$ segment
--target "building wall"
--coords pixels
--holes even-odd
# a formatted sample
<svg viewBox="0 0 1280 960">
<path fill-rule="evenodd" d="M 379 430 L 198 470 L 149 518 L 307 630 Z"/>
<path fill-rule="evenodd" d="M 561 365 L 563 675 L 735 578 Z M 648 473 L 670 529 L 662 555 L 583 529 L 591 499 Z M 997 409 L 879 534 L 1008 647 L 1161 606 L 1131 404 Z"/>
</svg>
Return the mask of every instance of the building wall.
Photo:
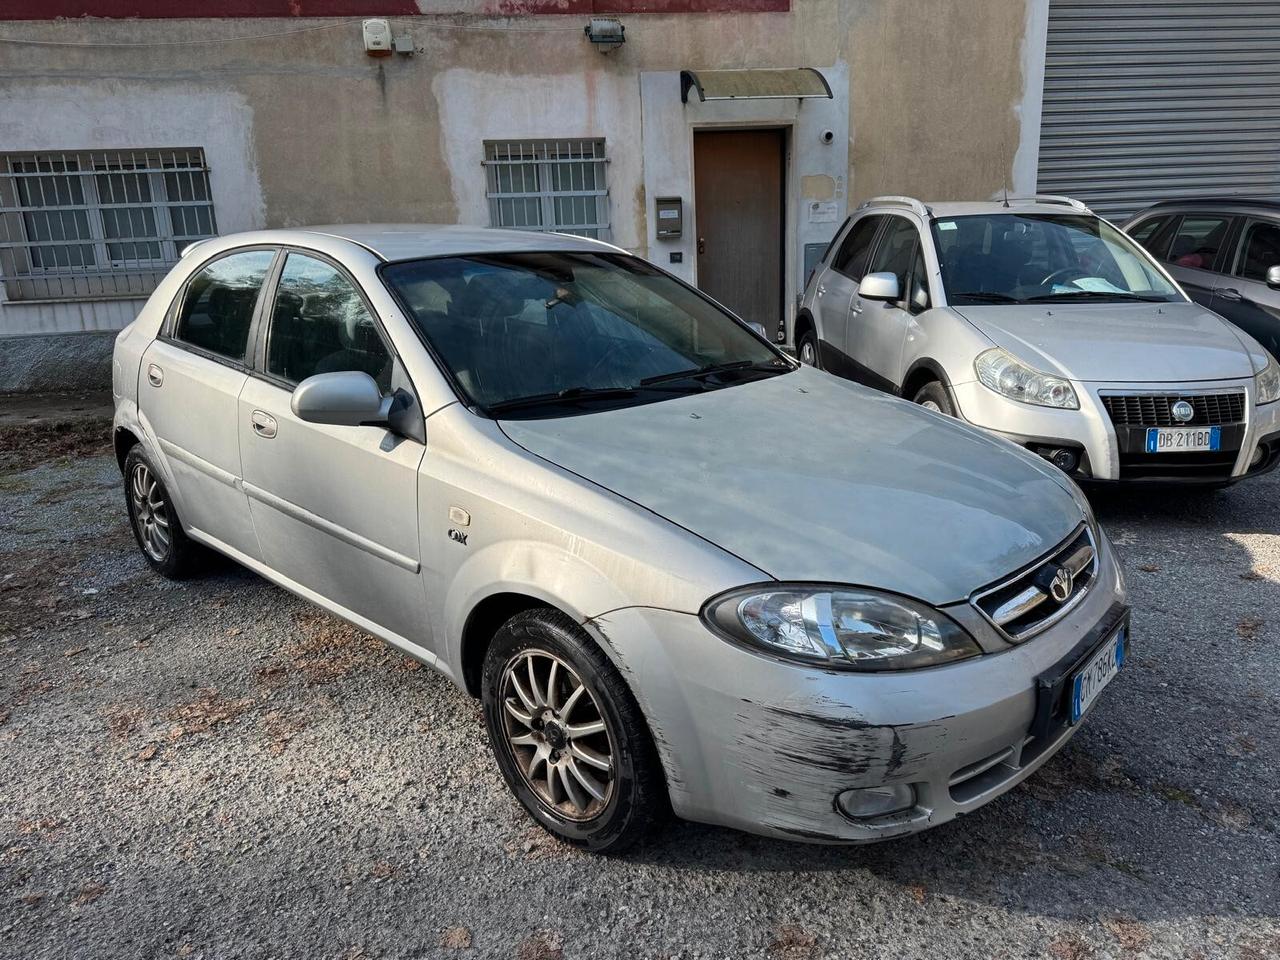
<svg viewBox="0 0 1280 960">
<path fill-rule="evenodd" d="M 625 15 L 626 44 L 604 56 L 582 37 L 587 14 L 606 0 L 416 0 L 426 15 L 393 17 L 393 32 L 412 34 L 416 55 L 374 59 L 363 53 L 359 21 L 348 18 L 112 19 L 0 20 L 0 151 L 202 146 L 206 151 L 219 231 L 343 221 L 487 222 L 481 140 L 503 138 L 606 137 L 613 242 L 667 265 L 672 245 L 655 243 L 650 213 L 654 191 L 692 195 L 690 132 L 695 125 L 749 121 L 793 125 L 789 280 L 799 284 L 803 244 L 828 239 L 836 224 L 806 221 L 802 200 L 836 201 L 842 219 L 850 203 L 878 193 L 909 193 L 927 198 L 979 198 L 1034 189 L 1035 152 L 1044 37 L 1036 32 L 1048 0 L 791 0 L 718 0 L 613 0 L 614 9 L 725 10 Z M 679 69 L 817 66 L 834 86 L 834 101 L 679 105 Z M 0 334 L 47 334 L 121 327 L 136 304 L 0 304 Z M 838 143 L 824 147 L 816 135 L 828 127 L 838 132 Z M 335 10 L 348 0 L 325 0 L 319 9 Z M 692 279 L 694 257 L 685 255 L 683 272 Z M 545 9 L 583 10 L 569 15 L 547 15 Z M 352 0 L 373 11 L 376 0 Z"/>
</svg>

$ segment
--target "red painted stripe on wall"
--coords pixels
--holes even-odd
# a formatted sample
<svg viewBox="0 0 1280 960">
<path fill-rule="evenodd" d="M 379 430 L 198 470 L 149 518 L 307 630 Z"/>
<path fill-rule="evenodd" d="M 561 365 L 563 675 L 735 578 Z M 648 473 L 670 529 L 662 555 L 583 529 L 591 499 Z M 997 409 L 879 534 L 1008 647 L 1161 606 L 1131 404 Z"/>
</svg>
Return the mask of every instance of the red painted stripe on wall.
<svg viewBox="0 0 1280 960">
<path fill-rule="evenodd" d="M 360 16 L 411 16 L 420 13 L 416 0 L 185 0 L 178 2 L 171 0 L 3 0 L 0 4 L 0 20 L 46 20 L 83 17 L 160 19 L 171 18 L 257 18 Z"/>
</svg>

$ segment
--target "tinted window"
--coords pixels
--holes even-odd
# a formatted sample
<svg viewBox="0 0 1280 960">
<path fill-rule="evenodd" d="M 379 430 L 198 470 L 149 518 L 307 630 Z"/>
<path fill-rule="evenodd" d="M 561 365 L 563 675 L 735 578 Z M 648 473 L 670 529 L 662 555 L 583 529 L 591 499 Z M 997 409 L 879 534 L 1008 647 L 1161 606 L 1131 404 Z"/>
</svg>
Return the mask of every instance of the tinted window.
<svg viewBox="0 0 1280 960">
<path fill-rule="evenodd" d="M 1131 238 L 1142 245 L 1150 251 L 1153 251 L 1152 242 L 1160 230 L 1169 220 L 1170 216 L 1157 216 L 1141 221 L 1127 232 Z"/>
<path fill-rule="evenodd" d="M 1244 239 L 1243 258 L 1237 272 L 1243 278 L 1266 283 L 1266 274 L 1271 267 L 1280 265 L 1280 225 L 1263 222 L 1254 222 L 1249 226 Z"/>
<path fill-rule="evenodd" d="M 318 373 L 357 371 L 368 373 L 386 394 L 391 387 L 392 356 L 363 300 L 353 285 L 338 269 L 323 261 L 297 253 L 290 253 L 280 277 L 268 335 L 267 372 L 296 383 Z"/>
<path fill-rule="evenodd" d="M 854 280 L 861 280 L 878 226 L 884 218 L 880 216 L 867 216 L 857 222 L 850 230 L 832 262 L 832 268 Z"/>
<path fill-rule="evenodd" d="M 224 257 L 207 266 L 189 281 L 175 328 L 175 338 L 210 352 L 238 361 L 244 360 L 250 326 L 259 292 L 275 255 L 272 250 L 253 250 Z"/>
<path fill-rule="evenodd" d="M 867 269 L 867 273 L 891 273 L 898 277 L 900 287 L 905 289 L 906 279 L 918 239 L 918 231 L 910 222 L 900 217 L 891 217 Z"/>
<path fill-rule="evenodd" d="M 792 366 L 742 324 L 681 283 L 639 259 L 619 254 L 518 253 L 431 259 L 386 265 L 381 274 L 401 299 L 414 322 L 465 393 L 486 409 L 535 397 L 555 406 L 551 413 L 584 412 L 582 394 L 593 391 L 613 391 L 608 402 L 633 403 L 670 399 L 690 390 L 713 389 L 790 370 Z M 732 365 L 721 373 L 680 380 L 680 375 L 719 365 Z"/>
<path fill-rule="evenodd" d="M 1185 216 L 1177 228 L 1165 258 L 1170 263 L 1177 266 L 1208 270 L 1212 268 L 1230 225 L 1230 218 L 1218 216 Z"/>
</svg>

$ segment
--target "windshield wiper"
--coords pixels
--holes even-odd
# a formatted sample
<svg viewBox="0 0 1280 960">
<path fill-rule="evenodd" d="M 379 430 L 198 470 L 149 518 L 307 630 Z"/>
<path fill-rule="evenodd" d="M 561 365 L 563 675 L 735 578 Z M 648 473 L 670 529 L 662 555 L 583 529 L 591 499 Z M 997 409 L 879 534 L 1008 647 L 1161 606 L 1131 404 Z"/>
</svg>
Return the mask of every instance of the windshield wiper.
<svg viewBox="0 0 1280 960">
<path fill-rule="evenodd" d="M 636 389 L 623 387 L 593 388 L 585 387 L 572 387 L 563 390 L 508 399 L 487 405 L 489 413 L 557 403 L 616 398 L 630 398 L 636 396 Z"/>
<path fill-rule="evenodd" d="M 1053 294 L 1040 295 L 1028 298 L 1023 302 L 1032 303 L 1059 302 L 1066 300 L 1095 300 L 1100 299 L 1139 302 L 1158 303 L 1170 302 L 1164 297 L 1144 295 L 1121 291 L 1099 291 L 1079 290 Z"/>
<path fill-rule="evenodd" d="M 687 379 L 697 379 L 707 376 L 738 370 L 757 370 L 763 372 L 781 372 L 788 368 L 776 362 L 766 362 L 747 360 L 709 364 L 699 367 L 646 377 L 639 381 L 640 386 L 649 386 L 662 383 Z"/>
<path fill-rule="evenodd" d="M 964 298 L 972 300 L 984 300 L 997 303 L 1013 303 L 1020 304 L 1028 301 L 1005 294 L 993 292 L 975 292 L 962 292 L 949 294 L 949 299 L 954 300 L 958 298 Z"/>
</svg>

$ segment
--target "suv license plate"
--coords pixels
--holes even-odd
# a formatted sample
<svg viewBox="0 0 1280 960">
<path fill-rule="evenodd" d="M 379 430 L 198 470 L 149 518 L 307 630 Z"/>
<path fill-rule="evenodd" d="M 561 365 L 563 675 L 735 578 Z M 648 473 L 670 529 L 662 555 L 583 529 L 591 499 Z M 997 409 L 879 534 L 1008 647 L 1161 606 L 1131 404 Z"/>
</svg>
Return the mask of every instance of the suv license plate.
<svg viewBox="0 0 1280 960">
<path fill-rule="evenodd" d="M 1119 672 L 1124 663 L 1126 630 L 1123 626 L 1105 642 L 1084 667 L 1071 677 L 1071 701 L 1070 722 L 1073 726 L 1081 719 L 1101 692 Z"/>
<path fill-rule="evenodd" d="M 1213 426 L 1201 428 L 1148 428 L 1146 436 L 1146 453 L 1170 453 L 1204 451 L 1218 451 L 1221 445 L 1221 426 Z"/>
</svg>

